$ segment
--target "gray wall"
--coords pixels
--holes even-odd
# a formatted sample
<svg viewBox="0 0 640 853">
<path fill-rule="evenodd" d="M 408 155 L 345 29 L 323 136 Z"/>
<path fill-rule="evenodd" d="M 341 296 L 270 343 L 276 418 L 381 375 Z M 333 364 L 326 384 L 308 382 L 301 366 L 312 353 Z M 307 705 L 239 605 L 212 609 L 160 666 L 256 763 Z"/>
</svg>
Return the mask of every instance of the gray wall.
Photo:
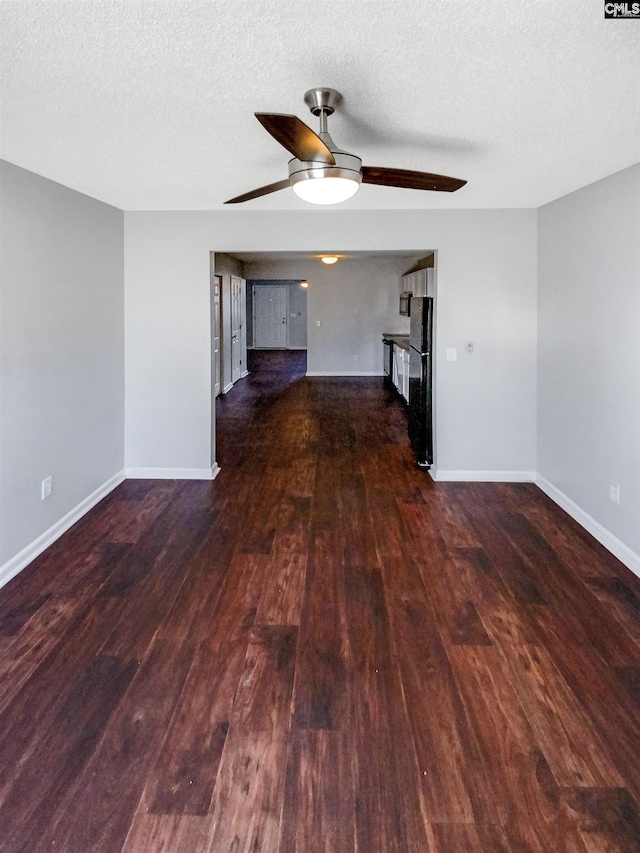
<svg viewBox="0 0 640 853">
<path fill-rule="evenodd" d="M 640 166 L 634 166 L 541 208 L 538 213 L 539 245 L 538 433 L 538 472 L 554 487 L 638 555 L 640 551 Z M 620 506 L 609 500 L 609 483 L 620 484 L 621 498 Z"/>
<path fill-rule="evenodd" d="M 289 349 L 306 349 L 308 344 L 308 331 L 307 327 L 308 321 L 308 290 L 301 287 L 299 282 L 295 282 L 289 286 Z"/>
<path fill-rule="evenodd" d="M 1 224 L 0 361 L 0 561 L 1 567 L 122 470 L 124 463 L 124 399 L 123 270 L 124 243 L 123 212 L 3 161 L 0 165 Z M 53 495 L 41 501 L 41 480 L 53 475 Z"/>
<path fill-rule="evenodd" d="M 288 349 L 307 349 L 307 291 L 300 286 L 300 279 L 294 280 L 247 278 L 247 345 L 253 348 L 253 286 L 272 285 L 288 286 L 288 307 L 289 311 L 288 328 Z M 255 275 L 253 264 L 249 263 L 244 266 Z"/>
<path fill-rule="evenodd" d="M 398 280 L 408 266 L 407 258 L 364 258 L 353 254 L 331 266 L 324 264 L 318 259 L 277 259 L 246 264 L 248 273 L 254 276 L 256 269 L 264 279 L 307 279 L 310 284 L 307 294 L 307 330 L 308 374 L 341 375 L 382 375 L 382 353 L 381 336 L 383 331 L 398 331 L 402 325 L 398 312 Z"/>
<path fill-rule="evenodd" d="M 296 212 L 242 211 L 200 212 L 126 212 L 125 219 L 127 401 L 126 410 L 126 467 L 205 468 L 211 465 L 210 347 L 211 335 L 209 312 L 209 251 L 230 253 L 265 252 L 373 252 L 424 251 L 425 247 L 438 250 L 436 373 L 436 423 L 437 471 L 445 476 L 519 478 L 535 472 L 536 395 L 536 211 L 333 211 Z M 325 311 L 340 311 L 351 330 L 358 321 L 348 295 L 336 287 L 331 298 L 319 305 L 321 325 Z M 358 365 L 370 363 L 380 372 L 380 355 L 375 352 L 379 328 L 368 341 Z M 322 293 L 309 275 L 311 286 L 308 297 L 310 329 L 316 328 L 312 293 Z M 458 347 L 459 361 L 448 364 L 443 356 L 447 347 Z M 474 340 L 475 354 L 466 357 L 464 343 Z M 309 369 L 335 369 L 329 362 Z M 390 304 L 397 305 L 397 283 Z"/>
</svg>

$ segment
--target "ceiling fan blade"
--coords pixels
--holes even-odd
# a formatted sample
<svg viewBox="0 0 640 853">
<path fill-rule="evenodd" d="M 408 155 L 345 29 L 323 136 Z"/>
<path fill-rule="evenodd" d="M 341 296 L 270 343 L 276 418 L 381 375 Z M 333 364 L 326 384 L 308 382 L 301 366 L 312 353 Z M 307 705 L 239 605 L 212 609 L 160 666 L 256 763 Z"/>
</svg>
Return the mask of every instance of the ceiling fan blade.
<svg viewBox="0 0 640 853">
<path fill-rule="evenodd" d="M 290 186 L 290 181 L 287 179 L 258 188 L 224 202 L 224 204 L 232 204 L 244 202 L 250 200 L 281 190 Z"/>
<path fill-rule="evenodd" d="M 446 192 L 453 192 L 465 185 L 467 181 L 445 176 L 415 171 L 391 168 L 362 166 L 363 183 L 412 189 Z"/>
<path fill-rule="evenodd" d="M 256 117 L 265 129 L 286 149 L 295 157 L 302 161 L 314 161 L 332 165 L 336 163 L 332 153 L 319 136 L 295 115 L 281 114 L 255 113 Z"/>
</svg>

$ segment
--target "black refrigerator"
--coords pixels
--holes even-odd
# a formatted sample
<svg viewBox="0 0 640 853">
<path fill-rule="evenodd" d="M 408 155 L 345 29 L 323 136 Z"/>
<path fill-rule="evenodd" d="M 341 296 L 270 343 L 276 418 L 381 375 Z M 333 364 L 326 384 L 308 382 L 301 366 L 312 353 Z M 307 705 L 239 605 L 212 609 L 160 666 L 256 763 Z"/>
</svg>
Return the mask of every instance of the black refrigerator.
<svg viewBox="0 0 640 853">
<path fill-rule="evenodd" d="M 409 437 L 420 467 L 429 468 L 433 462 L 432 390 L 433 324 L 433 297 L 414 297 L 411 301 L 409 381 Z"/>
</svg>

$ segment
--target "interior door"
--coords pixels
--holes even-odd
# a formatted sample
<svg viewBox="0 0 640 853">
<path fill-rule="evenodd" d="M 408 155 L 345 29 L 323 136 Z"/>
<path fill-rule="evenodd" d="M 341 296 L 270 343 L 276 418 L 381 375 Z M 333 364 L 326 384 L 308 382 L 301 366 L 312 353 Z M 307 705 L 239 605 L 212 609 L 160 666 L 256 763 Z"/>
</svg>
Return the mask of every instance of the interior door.
<svg viewBox="0 0 640 853">
<path fill-rule="evenodd" d="M 242 377 L 242 279 L 236 276 L 231 276 L 231 363 L 232 373 L 231 380 L 233 384 Z"/>
<path fill-rule="evenodd" d="M 212 341 L 213 357 L 212 361 L 213 389 L 214 397 L 219 396 L 221 389 L 221 352 L 220 348 L 221 340 L 221 293 L 222 281 L 221 276 L 215 276 L 213 287 L 213 304 L 212 327 Z"/>
<path fill-rule="evenodd" d="M 253 290 L 254 322 L 254 348 L 287 348 L 288 342 L 288 287 L 284 285 L 255 285 Z"/>
</svg>

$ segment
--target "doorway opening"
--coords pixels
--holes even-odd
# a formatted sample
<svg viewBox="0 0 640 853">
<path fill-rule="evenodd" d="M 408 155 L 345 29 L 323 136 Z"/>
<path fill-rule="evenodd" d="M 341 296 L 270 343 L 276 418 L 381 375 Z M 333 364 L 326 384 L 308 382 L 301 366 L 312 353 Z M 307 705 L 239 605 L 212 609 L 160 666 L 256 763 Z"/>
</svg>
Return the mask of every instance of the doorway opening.
<svg viewBox="0 0 640 853">
<path fill-rule="evenodd" d="M 331 252 L 337 261 L 331 264 L 321 263 L 327 252 L 249 252 L 215 253 L 212 269 L 222 280 L 220 366 L 222 396 L 234 388 L 233 397 L 238 396 L 241 387 L 258 388 L 249 374 L 265 369 L 273 379 L 274 371 L 281 370 L 284 376 L 301 372 L 298 352 L 306 355 L 304 375 L 311 377 L 369 377 L 384 381 L 384 335 L 409 336 L 410 318 L 401 312 L 401 294 L 414 290 L 416 296 L 427 296 L 415 289 L 428 286 L 424 268 L 430 266 L 430 287 L 435 290 L 435 254 L 433 250 L 418 249 L 397 251 Z M 241 294 L 239 327 L 232 319 L 234 278 Z M 232 357 L 233 347 L 239 344 L 240 369 Z"/>
</svg>

